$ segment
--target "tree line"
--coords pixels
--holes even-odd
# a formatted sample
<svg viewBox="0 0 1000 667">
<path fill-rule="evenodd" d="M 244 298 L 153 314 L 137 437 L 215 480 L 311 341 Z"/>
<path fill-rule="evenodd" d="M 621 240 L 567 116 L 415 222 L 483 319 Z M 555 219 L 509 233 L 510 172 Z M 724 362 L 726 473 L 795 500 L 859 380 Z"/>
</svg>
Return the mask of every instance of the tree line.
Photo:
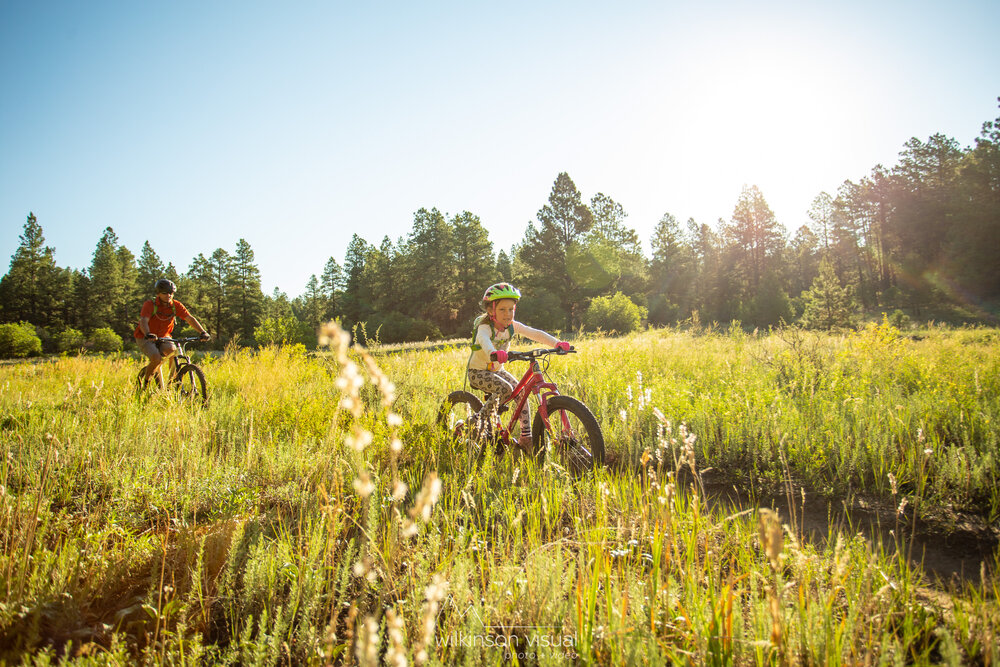
<svg viewBox="0 0 1000 667">
<path fill-rule="evenodd" d="M 666 212 L 656 224 L 647 257 L 622 205 L 601 191 L 586 200 L 567 172 L 557 175 L 547 200 L 513 248 L 496 250 L 478 216 L 468 211 L 449 216 L 434 208 L 417 210 L 409 234 L 394 241 L 385 236 L 377 246 L 354 233 L 341 264 L 333 256 L 293 300 L 277 290 L 266 296 L 250 243 L 240 238 L 231 252 L 221 248 L 195 257 L 184 272 L 161 259 L 147 240 L 136 257 L 108 227 L 97 242 L 89 268 L 60 268 L 36 218 L 30 212 L 8 271 L 0 281 L 0 323 L 28 322 L 50 350 L 59 332 L 109 330 L 128 341 L 154 280 L 164 276 L 177 283 L 183 300 L 223 343 L 314 342 L 318 324 L 335 317 L 367 338 L 393 342 L 469 334 L 484 286 L 503 280 L 516 283 L 527 296 L 519 307 L 519 318 L 548 330 L 625 329 L 642 320 L 658 326 L 690 320 L 730 322 L 758 328 L 792 321 L 820 327 L 849 326 L 860 313 L 895 309 L 914 317 L 990 319 L 1000 298 L 1000 118 L 985 123 L 974 147 L 964 148 L 943 134 L 907 141 L 894 167 L 877 166 L 858 182 L 845 181 L 835 194 L 819 193 L 808 210 L 808 222 L 789 234 L 756 186 L 743 187 L 730 217 L 710 224 L 689 219 L 683 224 Z"/>
</svg>

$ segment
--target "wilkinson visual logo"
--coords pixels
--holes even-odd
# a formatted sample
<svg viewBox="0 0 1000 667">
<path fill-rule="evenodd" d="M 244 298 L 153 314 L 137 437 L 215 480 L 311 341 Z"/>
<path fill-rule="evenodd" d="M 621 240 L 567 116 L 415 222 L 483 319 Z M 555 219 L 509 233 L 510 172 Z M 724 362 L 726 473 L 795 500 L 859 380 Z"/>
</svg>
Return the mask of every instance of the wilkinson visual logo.
<svg viewBox="0 0 1000 667">
<path fill-rule="evenodd" d="M 536 650 L 549 649 L 561 650 L 565 658 L 576 658 L 576 633 L 564 633 L 561 625 L 487 625 L 472 603 L 467 608 L 458 612 L 458 619 L 464 624 L 480 631 L 460 630 L 435 639 L 437 645 L 444 647 L 475 649 L 503 649 L 506 660 L 516 655 L 519 660 L 538 658 Z M 452 601 L 451 606 L 458 610 Z"/>
</svg>

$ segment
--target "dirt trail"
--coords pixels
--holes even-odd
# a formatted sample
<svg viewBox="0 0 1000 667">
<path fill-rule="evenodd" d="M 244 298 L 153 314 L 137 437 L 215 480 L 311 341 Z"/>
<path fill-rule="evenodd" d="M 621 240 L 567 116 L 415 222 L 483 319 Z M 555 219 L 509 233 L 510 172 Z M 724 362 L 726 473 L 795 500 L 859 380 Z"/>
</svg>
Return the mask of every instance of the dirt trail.
<svg viewBox="0 0 1000 667">
<path fill-rule="evenodd" d="M 912 567 L 924 569 L 930 583 L 941 588 L 964 583 L 975 585 L 980 583 L 982 565 L 990 570 L 994 567 L 1000 536 L 998 527 L 988 525 L 982 517 L 953 513 L 932 522 L 917 521 L 914 531 L 912 508 L 897 522 L 895 508 L 878 501 L 859 499 L 834 501 L 825 499 L 796 487 L 790 494 L 775 494 L 754 500 L 750 495 L 721 480 L 708 478 L 703 479 L 709 504 L 734 511 L 765 507 L 778 511 L 783 521 L 793 527 L 801 542 L 822 546 L 839 534 L 850 535 L 861 534 L 874 545 L 880 543 L 887 554 L 897 552 L 897 537 L 901 549 L 908 553 Z"/>
</svg>

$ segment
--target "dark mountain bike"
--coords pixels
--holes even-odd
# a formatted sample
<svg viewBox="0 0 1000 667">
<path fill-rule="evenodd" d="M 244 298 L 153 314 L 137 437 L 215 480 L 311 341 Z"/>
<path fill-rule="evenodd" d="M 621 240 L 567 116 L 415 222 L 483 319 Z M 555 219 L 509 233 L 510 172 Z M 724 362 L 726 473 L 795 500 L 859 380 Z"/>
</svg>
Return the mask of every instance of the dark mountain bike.
<svg viewBox="0 0 1000 667">
<path fill-rule="evenodd" d="M 550 448 L 560 463 L 569 470 L 576 473 L 603 465 L 605 448 L 602 431 L 592 412 L 580 400 L 559 394 L 556 384 L 546 379 L 550 355 L 562 355 L 576 352 L 572 348 L 567 351 L 557 349 L 537 349 L 526 352 L 508 352 L 507 361 L 527 361 L 530 365 L 508 399 L 501 402 L 493 414 L 482 415 L 483 402 L 473 393 L 461 390 L 450 393 L 439 410 L 436 422 L 442 433 L 453 437 L 456 441 L 465 439 L 472 444 L 477 456 L 481 456 L 488 444 L 493 443 L 500 447 L 509 447 L 518 440 L 512 435 L 519 426 L 519 414 L 532 395 L 538 397 L 539 404 L 532 425 L 532 452 L 541 463 Z M 502 415 L 509 411 L 511 416 L 505 426 Z"/>
<path fill-rule="evenodd" d="M 191 361 L 185 350 L 188 344 L 201 341 L 201 337 L 188 337 L 186 338 L 159 338 L 154 341 L 160 350 L 161 343 L 172 343 L 176 345 L 176 353 L 169 358 L 167 374 L 167 388 L 176 392 L 179 399 L 183 402 L 188 402 L 207 406 L 208 400 L 207 384 L 203 371 Z M 145 388 L 145 375 L 144 370 L 140 370 L 137 379 L 137 389 L 142 392 Z"/>
</svg>

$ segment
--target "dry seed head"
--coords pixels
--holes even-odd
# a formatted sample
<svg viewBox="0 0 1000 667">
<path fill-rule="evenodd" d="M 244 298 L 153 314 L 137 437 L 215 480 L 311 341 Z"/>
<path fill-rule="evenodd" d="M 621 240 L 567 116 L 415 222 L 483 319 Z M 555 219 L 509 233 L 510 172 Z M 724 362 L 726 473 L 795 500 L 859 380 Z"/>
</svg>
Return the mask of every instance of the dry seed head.
<svg viewBox="0 0 1000 667">
<path fill-rule="evenodd" d="M 361 452 L 372 443 L 374 434 L 356 425 L 353 428 L 352 433 L 345 437 L 345 444 L 350 448 L 357 452 Z"/>
<path fill-rule="evenodd" d="M 378 629 L 378 625 L 372 616 L 367 616 L 362 623 L 358 633 L 355 648 L 355 653 L 358 664 L 368 666 L 374 666 L 378 665 L 378 648 L 379 644 Z"/>
<path fill-rule="evenodd" d="M 778 561 L 783 549 L 784 536 L 778 515 L 770 509 L 762 508 L 759 512 L 759 537 L 761 546 L 771 565 L 772 569 L 777 569 Z"/>
<path fill-rule="evenodd" d="M 888 475 L 888 479 L 890 483 L 891 490 L 891 494 L 895 497 L 898 493 L 897 480 L 894 474 L 890 472 Z"/>
<path fill-rule="evenodd" d="M 389 609 L 386 613 L 387 629 L 389 640 L 389 646 L 385 656 L 385 664 L 395 667 L 407 667 L 408 663 L 406 656 L 405 636 L 403 618 L 393 609 Z"/>
<path fill-rule="evenodd" d="M 908 499 L 904 496 L 901 501 L 897 509 L 897 515 L 903 515 L 908 504 Z"/>
<path fill-rule="evenodd" d="M 417 525 L 412 521 L 408 519 L 403 519 L 402 524 L 401 537 L 408 538 L 416 537 L 419 532 Z"/>
<path fill-rule="evenodd" d="M 419 518 L 425 523 L 430 520 L 431 512 L 432 508 L 439 500 L 442 489 L 442 482 L 435 472 L 431 472 L 425 480 L 424 484 L 416 499 L 414 506 L 410 511 L 411 518 Z"/>
<path fill-rule="evenodd" d="M 370 477 L 367 471 L 363 471 L 353 482 L 353 488 L 362 500 L 366 499 L 375 491 L 375 486 Z"/>
<path fill-rule="evenodd" d="M 392 498 L 393 501 L 398 502 L 402 501 L 405 497 L 408 490 L 408 488 L 406 484 L 399 480 L 396 480 L 393 487 Z"/>
</svg>

